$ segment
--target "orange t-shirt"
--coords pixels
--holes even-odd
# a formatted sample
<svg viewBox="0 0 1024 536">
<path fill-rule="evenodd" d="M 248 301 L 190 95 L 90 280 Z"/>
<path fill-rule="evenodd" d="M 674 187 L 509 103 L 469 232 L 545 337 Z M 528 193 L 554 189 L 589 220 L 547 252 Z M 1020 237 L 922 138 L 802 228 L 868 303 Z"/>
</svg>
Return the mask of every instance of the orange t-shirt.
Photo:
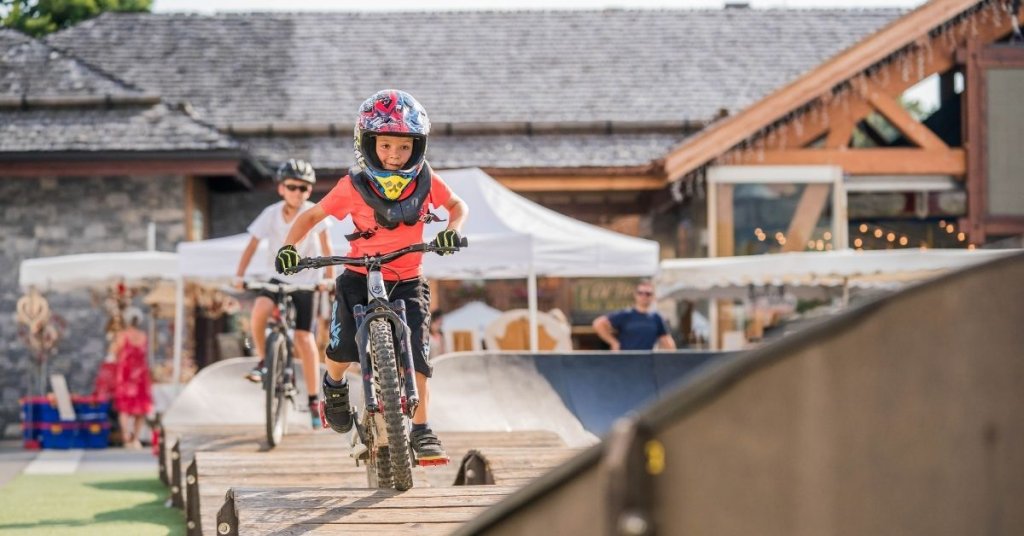
<svg viewBox="0 0 1024 536">
<path fill-rule="evenodd" d="M 374 235 L 368 238 L 359 238 L 351 242 L 351 249 L 348 256 L 357 257 L 368 254 L 388 253 L 423 241 L 423 218 L 414 225 L 401 224 L 390 230 L 379 226 L 376 222 L 373 208 L 364 201 L 353 185 L 351 177 L 346 174 L 336 185 L 318 204 L 328 214 L 340 220 L 350 215 L 358 231 L 374 231 Z M 422 253 L 409 253 L 385 265 L 382 271 L 385 280 L 393 281 L 419 277 L 422 273 Z M 430 192 L 420 210 L 420 216 L 425 215 L 429 209 L 441 207 L 447 203 L 452 195 L 450 188 L 437 174 L 432 174 Z M 367 268 L 359 266 L 346 266 L 350 270 L 366 274 Z M 402 199 L 407 197 L 415 190 L 415 183 L 411 183 Z"/>
</svg>

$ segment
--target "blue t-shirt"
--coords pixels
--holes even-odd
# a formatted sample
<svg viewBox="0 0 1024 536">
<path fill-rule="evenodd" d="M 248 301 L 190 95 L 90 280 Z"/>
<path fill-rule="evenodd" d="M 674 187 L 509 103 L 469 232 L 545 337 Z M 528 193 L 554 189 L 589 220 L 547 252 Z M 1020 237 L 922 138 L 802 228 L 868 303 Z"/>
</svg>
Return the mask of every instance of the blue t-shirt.
<svg viewBox="0 0 1024 536">
<path fill-rule="evenodd" d="M 617 337 L 620 342 L 620 350 L 649 350 L 653 349 L 659 337 L 668 333 L 666 323 L 659 313 L 653 311 L 646 313 L 640 312 L 634 308 L 628 308 L 609 314 L 608 318 L 612 326 L 617 332 Z"/>
</svg>

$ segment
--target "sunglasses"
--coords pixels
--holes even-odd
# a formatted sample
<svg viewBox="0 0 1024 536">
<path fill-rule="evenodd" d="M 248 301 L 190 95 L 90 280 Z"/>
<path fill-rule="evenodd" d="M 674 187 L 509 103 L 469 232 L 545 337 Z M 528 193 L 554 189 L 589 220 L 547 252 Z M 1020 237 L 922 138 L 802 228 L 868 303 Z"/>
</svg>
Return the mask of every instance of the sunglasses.
<svg viewBox="0 0 1024 536">
<path fill-rule="evenodd" d="M 285 188 L 290 191 L 298 191 L 304 193 L 311 190 L 310 186 L 306 185 L 284 184 Z"/>
<path fill-rule="evenodd" d="M 651 291 L 642 291 L 638 290 L 634 292 L 640 296 L 653 296 L 653 292 Z"/>
</svg>

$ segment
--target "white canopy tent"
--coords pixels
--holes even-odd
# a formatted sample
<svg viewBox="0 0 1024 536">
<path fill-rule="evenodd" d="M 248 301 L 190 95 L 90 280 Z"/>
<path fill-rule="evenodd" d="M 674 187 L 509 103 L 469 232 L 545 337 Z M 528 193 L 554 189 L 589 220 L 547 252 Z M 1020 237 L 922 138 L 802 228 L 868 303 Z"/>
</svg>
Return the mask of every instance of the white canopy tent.
<svg viewBox="0 0 1024 536">
<path fill-rule="evenodd" d="M 732 288 L 745 288 L 749 286 L 809 285 L 824 286 L 891 287 L 926 278 L 948 270 L 965 267 L 1015 253 L 1021 250 L 902 249 L 890 250 L 803 252 L 727 257 L 688 259 L 669 259 L 661 262 L 661 269 L 656 281 L 663 297 L 694 295 L 705 297 L 727 296 Z"/>
<path fill-rule="evenodd" d="M 178 262 L 176 253 L 150 251 L 130 252 L 92 253 L 27 259 L 21 262 L 19 273 L 19 286 L 23 288 L 34 287 L 41 290 L 64 291 L 94 287 L 121 280 L 129 284 L 138 281 L 152 279 L 178 280 Z"/>
<path fill-rule="evenodd" d="M 175 282 L 177 302 L 176 311 L 182 311 L 183 281 L 179 274 L 178 254 L 174 253 L 150 251 L 94 253 L 27 259 L 21 262 L 19 272 L 19 286 L 26 289 L 32 287 L 42 291 L 67 291 L 93 288 L 121 281 L 129 285 L 152 280 L 169 280 Z M 174 383 L 176 389 L 180 376 L 180 356 L 179 341 L 175 340 Z M 152 223 L 150 229 L 150 247 L 154 244 Z M 176 340 L 181 318 L 176 316 Z M 155 341 L 150 338 L 150 355 Z M 149 325 L 152 332 L 152 317 Z"/>
<path fill-rule="evenodd" d="M 438 171 L 451 189 L 467 203 L 470 212 L 462 233 L 469 238 L 469 247 L 452 256 L 425 255 L 424 272 L 428 278 L 449 279 L 487 279 L 524 278 L 528 280 L 529 308 L 531 312 L 531 346 L 536 349 L 536 280 L 537 276 L 560 277 L 608 277 L 653 276 L 658 270 L 659 248 L 657 242 L 627 236 L 576 220 L 541 206 L 509 190 L 478 168 Z M 240 255 L 249 239 L 246 234 L 212 240 L 180 243 L 178 249 L 181 272 L 184 277 L 229 277 L 233 275 Z M 344 236 L 354 229 L 347 219 L 332 226 L 332 243 L 335 255 L 344 255 L 349 249 Z M 447 223 L 435 222 L 425 227 L 425 240 L 431 240 Z M 446 220 L 449 215 L 442 209 L 435 212 Z M 257 255 L 268 255 L 265 244 Z"/>
</svg>

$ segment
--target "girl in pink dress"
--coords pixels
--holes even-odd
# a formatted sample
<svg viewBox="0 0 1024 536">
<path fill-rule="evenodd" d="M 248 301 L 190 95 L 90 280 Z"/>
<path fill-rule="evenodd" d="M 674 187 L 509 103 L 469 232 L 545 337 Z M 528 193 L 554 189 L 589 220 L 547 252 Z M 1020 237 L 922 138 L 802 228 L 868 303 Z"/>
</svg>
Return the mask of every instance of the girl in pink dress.
<svg viewBox="0 0 1024 536">
<path fill-rule="evenodd" d="M 114 407 L 119 414 L 120 424 L 126 448 L 141 448 L 139 437 L 145 416 L 152 410 L 152 399 L 150 375 L 147 360 L 147 335 L 138 328 L 142 314 L 136 309 L 129 309 L 125 314 L 127 327 L 118 333 L 115 338 L 113 352 L 117 356 L 116 369 L 116 383 L 114 391 Z"/>
</svg>

